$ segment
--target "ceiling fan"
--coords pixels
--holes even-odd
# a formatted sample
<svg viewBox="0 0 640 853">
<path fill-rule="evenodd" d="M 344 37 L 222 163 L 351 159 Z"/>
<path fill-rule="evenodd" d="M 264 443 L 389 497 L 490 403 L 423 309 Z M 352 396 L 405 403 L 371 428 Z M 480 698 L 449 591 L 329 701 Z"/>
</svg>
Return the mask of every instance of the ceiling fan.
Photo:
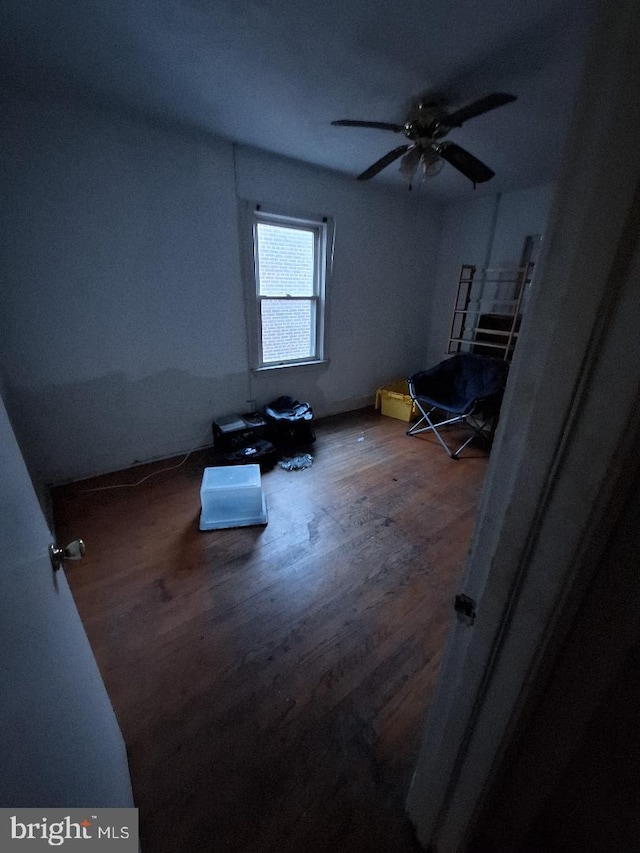
<svg viewBox="0 0 640 853">
<path fill-rule="evenodd" d="M 506 93 L 491 93 L 451 113 L 447 112 L 442 102 L 438 100 L 420 100 L 413 105 L 404 124 L 343 119 L 331 122 L 336 126 L 359 127 L 387 130 L 396 133 L 403 132 L 409 141 L 387 153 L 358 176 L 357 180 L 369 180 L 397 159 L 402 157 L 400 170 L 411 181 L 419 168 L 426 177 L 440 172 L 445 160 L 475 184 L 491 180 L 495 172 L 459 145 L 443 139 L 451 129 L 462 126 L 466 121 L 516 100 L 516 96 Z"/>
</svg>

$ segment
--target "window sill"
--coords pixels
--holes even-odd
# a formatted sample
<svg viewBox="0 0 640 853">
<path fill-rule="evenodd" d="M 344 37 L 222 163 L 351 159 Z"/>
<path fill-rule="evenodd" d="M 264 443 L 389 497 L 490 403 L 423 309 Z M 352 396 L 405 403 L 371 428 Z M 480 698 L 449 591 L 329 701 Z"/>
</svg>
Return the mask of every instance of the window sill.
<svg viewBox="0 0 640 853">
<path fill-rule="evenodd" d="M 291 362 L 269 365 L 253 368 L 253 373 L 263 373 L 292 368 L 304 368 L 322 365 L 326 365 L 329 363 L 328 359 L 316 359 L 318 360 L 295 362 Z"/>
</svg>

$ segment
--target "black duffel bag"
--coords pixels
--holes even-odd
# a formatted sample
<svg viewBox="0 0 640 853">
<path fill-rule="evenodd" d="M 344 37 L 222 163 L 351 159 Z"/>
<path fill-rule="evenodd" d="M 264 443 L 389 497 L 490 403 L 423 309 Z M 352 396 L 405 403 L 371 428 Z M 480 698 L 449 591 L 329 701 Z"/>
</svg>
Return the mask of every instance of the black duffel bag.
<svg viewBox="0 0 640 853">
<path fill-rule="evenodd" d="M 305 402 L 300 402 L 289 396 L 282 396 L 264 406 L 264 415 L 269 427 L 270 438 L 278 448 L 295 448 L 310 444 L 316 439 L 312 428 L 313 414 L 310 404 Z"/>
</svg>

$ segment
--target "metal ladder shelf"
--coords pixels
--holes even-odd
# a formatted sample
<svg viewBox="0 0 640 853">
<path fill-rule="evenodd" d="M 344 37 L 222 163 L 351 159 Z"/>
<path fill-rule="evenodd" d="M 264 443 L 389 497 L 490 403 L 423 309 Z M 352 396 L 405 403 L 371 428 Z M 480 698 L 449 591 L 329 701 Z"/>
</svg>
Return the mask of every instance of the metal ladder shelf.
<svg viewBox="0 0 640 853">
<path fill-rule="evenodd" d="M 517 341 L 526 290 L 532 279 L 534 263 L 530 262 L 524 266 L 516 268 L 489 268 L 479 269 L 474 265 L 462 264 L 453 311 L 447 353 L 471 352 L 499 357 L 510 361 Z"/>
</svg>

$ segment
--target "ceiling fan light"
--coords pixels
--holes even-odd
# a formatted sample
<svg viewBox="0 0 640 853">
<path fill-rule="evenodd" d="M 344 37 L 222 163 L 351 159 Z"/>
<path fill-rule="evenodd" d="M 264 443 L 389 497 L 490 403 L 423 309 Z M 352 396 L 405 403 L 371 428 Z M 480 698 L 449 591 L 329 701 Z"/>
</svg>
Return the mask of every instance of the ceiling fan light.
<svg viewBox="0 0 640 853">
<path fill-rule="evenodd" d="M 421 153 L 417 147 L 413 147 L 401 158 L 399 170 L 402 175 L 411 183 L 420 163 L 421 157 Z"/>
<path fill-rule="evenodd" d="M 424 157 L 421 162 L 421 170 L 423 173 L 425 178 L 430 178 L 434 177 L 440 173 L 444 167 L 445 163 L 440 157 L 432 158 Z"/>
<path fill-rule="evenodd" d="M 412 165 L 400 164 L 399 170 L 402 175 L 411 182 L 417 170 L 417 164 Z"/>
</svg>

